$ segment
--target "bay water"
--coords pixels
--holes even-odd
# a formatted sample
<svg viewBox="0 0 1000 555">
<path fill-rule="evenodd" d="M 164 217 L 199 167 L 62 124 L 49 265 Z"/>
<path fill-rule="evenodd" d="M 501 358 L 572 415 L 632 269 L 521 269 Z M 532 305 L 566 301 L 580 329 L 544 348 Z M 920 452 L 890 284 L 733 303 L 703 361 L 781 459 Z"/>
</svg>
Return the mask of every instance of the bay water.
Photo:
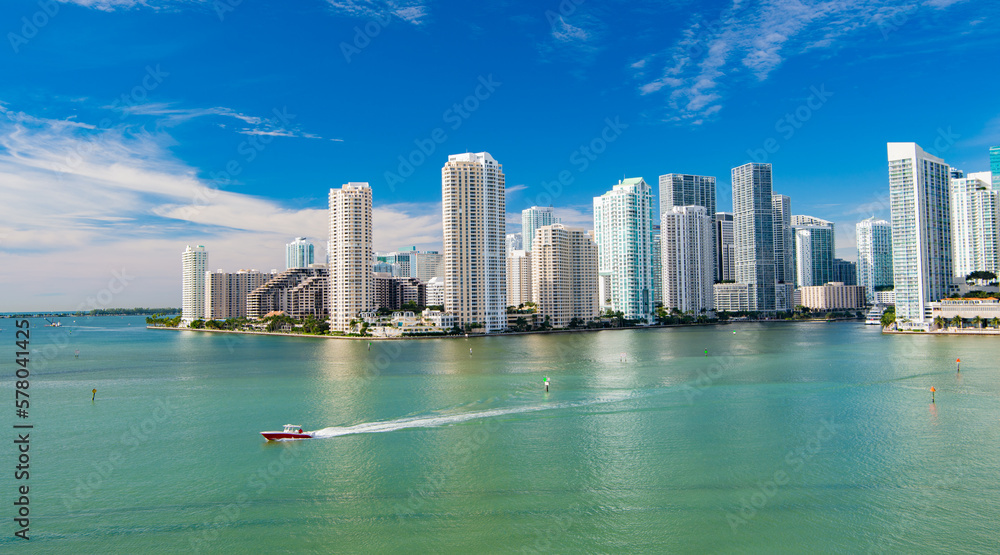
<svg viewBox="0 0 1000 555">
<path fill-rule="evenodd" d="M 1 320 L 5 428 L 2 486 L 6 522 L 0 550 L 36 553 L 503 553 L 871 553 L 1000 553 L 1000 349 L 994 337 L 889 336 L 859 323 L 752 323 L 701 327 L 381 342 L 148 330 L 142 317 L 77 317 L 54 329 L 31 319 L 32 366 L 29 419 L 14 418 L 14 321 Z M 14 481 L 14 424 L 31 422 L 30 480 Z M 30 542 L 14 538 L 14 488 L 30 484 Z M 312 440 L 267 442 L 258 433 L 290 422 L 317 433 Z"/>
</svg>

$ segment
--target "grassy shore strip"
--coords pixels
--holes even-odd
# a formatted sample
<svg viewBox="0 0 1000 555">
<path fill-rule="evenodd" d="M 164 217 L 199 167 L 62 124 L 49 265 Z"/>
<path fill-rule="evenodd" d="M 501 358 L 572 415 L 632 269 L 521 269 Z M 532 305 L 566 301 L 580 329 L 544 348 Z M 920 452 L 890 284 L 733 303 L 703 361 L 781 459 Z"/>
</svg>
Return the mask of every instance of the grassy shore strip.
<svg viewBox="0 0 1000 555">
<path fill-rule="evenodd" d="M 276 332 L 233 330 L 218 330 L 202 328 L 187 328 L 146 325 L 147 329 L 235 334 L 296 337 L 306 338 L 355 340 L 371 341 L 396 340 L 460 339 L 478 337 L 497 337 L 542 334 L 554 334 L 630 330 L 644 330 L 651 329 L 696 327 L 750 323 L 769 323 L 806 322 L 810 323 L 842 321 L 861 321 L 856 318 L 832 319 L 766 320 L 716 321 L 712 322 L 681 324 L 657 324 L 645 326 L 627 326 L 621 327 L 538 330 L 519 332 L 507 332 L 490 334 L 478 333 L 446 335 L 419 335 L 395 337 L 319 335 Z M 890 333 L 912 333 L 910 332 L 886 332 Z"/>
</svg>

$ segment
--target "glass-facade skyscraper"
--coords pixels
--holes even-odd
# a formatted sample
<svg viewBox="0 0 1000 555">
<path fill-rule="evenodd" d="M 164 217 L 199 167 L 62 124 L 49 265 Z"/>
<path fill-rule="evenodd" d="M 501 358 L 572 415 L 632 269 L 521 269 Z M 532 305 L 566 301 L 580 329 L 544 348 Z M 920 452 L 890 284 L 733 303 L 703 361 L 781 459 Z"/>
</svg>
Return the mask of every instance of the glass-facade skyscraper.
<svg viewBox="0 0 1000 555">
<path fill-rule="evenodd" d="M 1000 190 L 1000 146 L 994 146 L 989 149 L 990 157 L 990 170 L 992 174 L 992 184 L 995 190 Z"/>
<path fill-rule="evenodd" d="M 734 229 L 736 282 L 749 285 L 750 309 L 756 311 L 774 311 L 776 307 L 776 275 L 774 229 L 774 213 L 772 193 L 772 168 L 770 163 L 748 163 L 732 169 L 732 177 L 734 216 Z"/>
<path fill-rule="evenodd" d="M 301 268 L 305 268 L 314 263 L 314 245 L 304 237 L 297 237 L 292 243 L 286 244 L 286 269 Z"/>
<path fill-rule="evenodd" d="M 550 225 L 561 222 L 554 215 L 552 207 L 544 207 L 534 206 L 522 211 L 522 226 L 521 239 L 523 246 L 523 250 L 530 252 L 532 249 L 532 243 L 536 230 L 543 226 Z"/>
<path fill-rule="evenodd" d="M 659 212 L 661 216 L 669 212 L 673 207 L 694 206 L 703 206 L 712 223 L 713 276 L 717 276 L 718 272 L 715 268 L 716 252 L 716 231 L 714 223 L 714 216 L 716 212 L 716 178 L 712 176 L 705 176 L 675 173 L 671 173 L 659 176 Z"/>
</svg>

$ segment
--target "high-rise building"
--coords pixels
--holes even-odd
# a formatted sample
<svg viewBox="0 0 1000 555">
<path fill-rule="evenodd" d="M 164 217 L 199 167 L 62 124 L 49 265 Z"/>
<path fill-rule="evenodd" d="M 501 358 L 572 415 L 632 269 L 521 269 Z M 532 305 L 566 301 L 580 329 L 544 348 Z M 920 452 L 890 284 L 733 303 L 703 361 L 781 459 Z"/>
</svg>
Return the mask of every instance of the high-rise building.
<svg viewBox="0 0 1000 555">
<path fill-rule="evenodd" d="M 794 275 L 796 287 L 816 286 L 823 285 L 834 280 L 835 237 L 834 224 L 828 221 L 808 216 L 794 215 L 791 219 L 795 240 Z"/>
<path fill-rule="evenodd" d="M 732 169 L 732 178 L 734 213 L 734 239 L 736 251 L 736 282 L 749 285 L 751 310 L 767 312 L 776 310 L 776 288 L 774 234 L 774 213 L 772 195 L 772 166 L 767 163 L 748 163 Z"/>
<path fill-rule="evenodd" d="M 651 321 L 654 314 L 652 256 L 652 193 L 651 188 L 641 177 L 626 179 L 613 186 L 612 190 L 594 199 L 595 238 L 598 246 L 599 284 L 602 308 L 623 313 L 626 319 Z"/>
<path fill-rule="evenodd" d="M 656 306 L 662 306 L 663 302 L 662 289 L 662 279 L 661 238 L 661 224 L 654 219 L 651 222 L 651 256 L 652 282 L 654 310 Z"/>
<path fill-rule="evenodd" d="M 427 251 L 425 252 L 412 252 L 411 269 L 410 277 L 414 277 L 423 282 L 428 283 L 433 278 L 437 277 L 444 278 L 444 256 L 440 253 L 436 251 Z"/>
<path fill-rule="evenodd" d="M 372 267 L 374 258 L 372 228 L 372 190 L 367 182 L 350 182 L 337 189 L 331 189 L 329 196 L 329 265 L 328 269 L 330 320 L 331 330 L 349 332 L 351 321 L 356 319 L 359 313 L 374 310 L 374 285 Z"/>
<path fill-rule="evenodd" d="M 735 282 L 735 250 L 733 214 L 718 211 L 715 215 L 716 239 L 716 282 Z"/>
<path fill-rule="evenodd" d="M 188 245 L 182 255 L 182 320 L 188 323 L 205 317 L 205 280 L 208 255 L 203 245 L 193 246 Z"/>
<path fill-rule="evenodd" d="M 506 251 L 508 257 L 510 253 L 515 250 L 523 250 L 523 234 L 519 232 L 517 233 L 506 234 L 505 238 L 506 244 Z"/>
<path fill-rule="evenodd" d="M 507 298 L 507 305 L 516 307 L 526 302 L 532 302 L 532 282 L 531 251 L 513 250 L 507 258 L 506 286 Z"/>
<path fill-rule="evenodd" d="M 713 221 L 712 232 L 713 264 L 713 279 L 717 279 L 718 270 L 714 268 L 719 255 L 715 250 L 718 241 L 714 221 L 716 210 L 716 178 L 712 176 L 705 176 L 674 173 L 659 176 L 659 212 L 661 216 L 669 211 L 671 207 L 686 206 L 701 206 L 705 208 L 709 217 Z M 657 280 L 657 288 L 662 282 Z"/>
<path fill-rule="evenodd" d="M 547 317 L 552 327 L 567 327 L 575 318 L 579 324 L 584 324 L 598 315 L 598 249 L 592 238 L 582 228 L 569 228 L 560 223 L 537 228 L 532 250 L 529 254 L 531 262 L 532 299 L 538 304 L 538 316 L 544 321 Z"/>
<path fill-rule="evenodd" d="M 297 237 L 292 243 L 286 244 L 286 269 L 299 268 L 305 268 L 314 263 L 314 245 L 304 237 Z"/>
<path fill-rule="evenodd" d="M 774 211 L 774 234 L 775 250 L 776 278 L 779 283 L 792 283 L 794 279 L 794 232 L 791 222 L 791 215 L 790 196 L 773 193 L 772 198 L 772 204 Z"/>
<path fill-rule="evenodd" d="M 875 292 L 893 287 L 892 232 L 892 228 L 890 222 L 872 217 L 857 223 L 856 228 L 856 237 L 858 253 L 858 263 L 857 270 L 858 284 L 864 287 L 868 303 L 875 303 Z"/>
<path fill-rule="evenodd" d="M 992 176 L 992 184 L 995 190 L 1000 190 L 1000 146 L 994 146 L 989 149 L 990 163 L 990 169 Z"/>
<path fill-rule="evenodd" d="M 206 288 L 205 295 L 206 304 L 205 319 L 220 319 L 239 318 L 247 316 L 247 300 L 251 292 L 262 286 L 276 274 L 260 272 L 256 270 L 241 270 L 235 273 L 230 273 L 220 270 L 216 272 L 207 271 L 205 279 Z"/>
<path fill-rule="evenodd" d="M 329 318 L 329 295 L 330 291 L 327 268 L 320 264 L 315 264 L 308 268 L 293 268 L 272 276 L 265 284 L 253 290 L 247 297 L 247 316 L 253 318 L 261 318 L 272 312 L 283 312 L 294 319 L 303 319 L 311 316 L 319 320 L 323 320 Z"/>
<path fill-rule="evenodd" d="M 997 274 L 1000 269 L 1000 191 L 994 189 L 991 183 L 983 180 L 980 174 L 970 174 L 970 177 L 951 179 L 950 186 L 950 212 L 952 228 L 953 260 L 953 274 L 956 280 L 964 280 L 969 273 L 976 271 L 988 271 Z"/>
<path fill-rule="evenodd" d="M 848 286 L 857 286 L 857 264 L 851 261 L 835 258 L 833 265 L 833 277 L 832 282 L 842 283 Z"/>
<path fill-rule="evenodd" d="M 897 322 L 911 322 L 926 328 L 930 314 L 928 303 L 937 301 L 946 296 L 952 279 L 952 256 L 949 189 L 950 185 L 949 166 L 941 159 L 927 153 L 914 143 L 888 143 L 887 147 L 893 239 L 893 267 Z"/>
<path fill-rule="evenodd" d="M 486 333 L 503 330 L 506 326 L 505 198 L 504 194 L 505 182 L 502 167 L 488 152 L 450 155 L 442 170 L 443 224 L 444 235 L 446 288 L 445 311 L 454 314 L 459 326 L 474 324 L 481 326 Z"/>
<path fill-rule="evenodd" d="M 549 225 L 560 222 L 559 218 L 555 217 L 553 211 L 553 207 L 545 207 L 533 206 L 522 211 L 522 233 L 523 251 L 532 252 L 532 244 L 535 234 L 535 230 L 543 226 Z"/>
<path fill-rule="evenodd" d="M 661 236 L 663 271 L 662 289 L 663 293 L 663 307 L 667 310 L 674 309 L 695 314 L 714 309 L 714 271 L 712 241 L 713 221 L 703 206 L 672 206 L 661 214 Z"/>
</svg>

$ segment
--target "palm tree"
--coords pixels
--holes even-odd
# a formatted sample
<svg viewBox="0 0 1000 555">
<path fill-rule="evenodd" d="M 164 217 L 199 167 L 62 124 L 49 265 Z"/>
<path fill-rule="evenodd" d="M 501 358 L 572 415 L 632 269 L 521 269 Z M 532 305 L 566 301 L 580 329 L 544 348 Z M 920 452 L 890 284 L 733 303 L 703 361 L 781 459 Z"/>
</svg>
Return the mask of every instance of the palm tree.
<svg viewBox="0 0 1000 555">
<path fill-rule="evenodd" d="M 982 327 L 982 318 L 978 315 L 973 319 L 972 323 L 974 328 L 979 329 Z"/>
<path fill-rule="evenodd" d="M 994 317 L 990 322 L 991 327 L 996 328 L 1000 328 L 1000 320 L 996 317 Z"/>
<path fill-rule="evenodd" d="M 951 320 L 952 326 L 956 328 L 961 328 L 962 326 L 962 319 L 960 316 L 956 315 Z"/>
<path fill-rule="evenodd" d="M 933 322 L 934 322 L 935 327 L 939 329 L 944 327 L 945 325 L 945 321 L 942 316 L 939 316 L 935 317 Z"/>
</svg>

